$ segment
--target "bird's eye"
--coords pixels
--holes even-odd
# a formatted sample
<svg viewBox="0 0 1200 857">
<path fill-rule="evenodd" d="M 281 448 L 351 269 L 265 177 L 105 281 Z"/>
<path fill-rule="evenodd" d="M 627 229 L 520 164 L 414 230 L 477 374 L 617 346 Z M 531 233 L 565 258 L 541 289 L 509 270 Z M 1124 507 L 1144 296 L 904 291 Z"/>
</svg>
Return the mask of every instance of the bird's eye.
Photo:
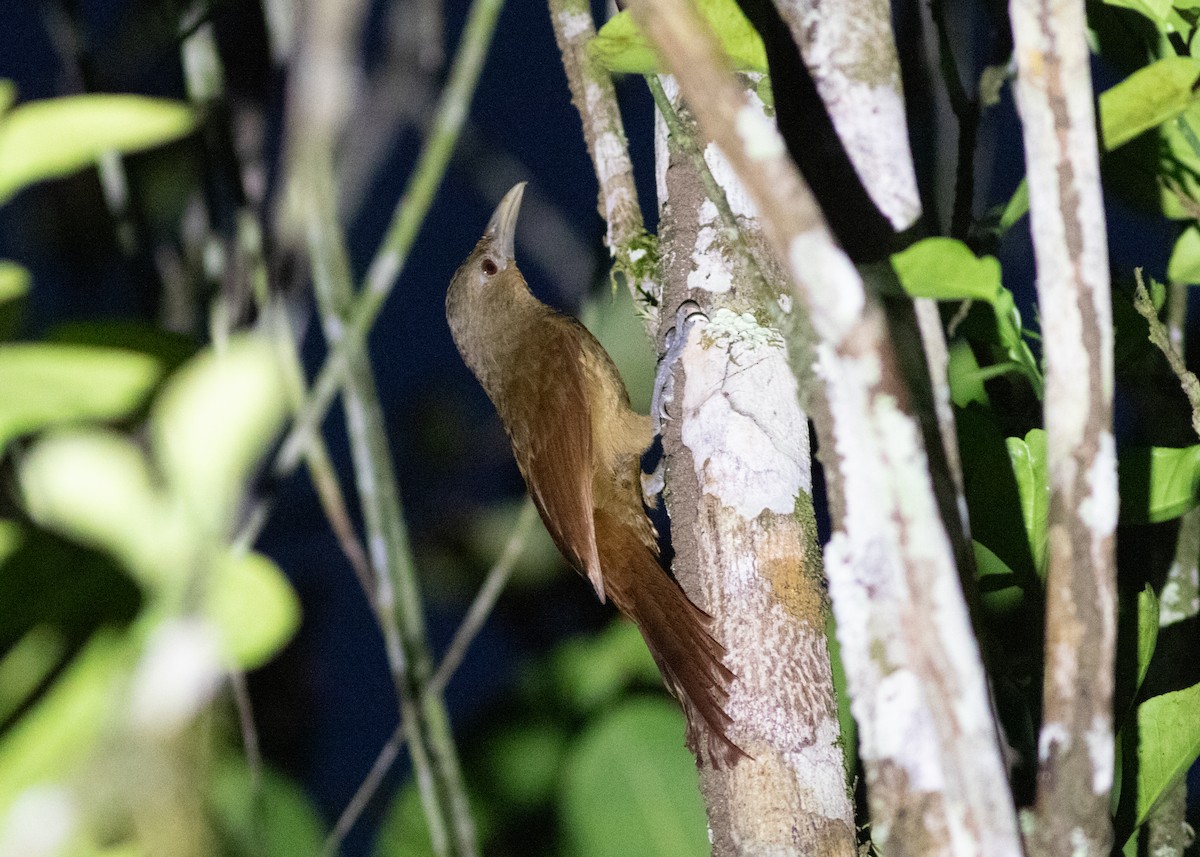
<svg viewBox="0 0 1200 857">
<path fill-rule="evenodd" d="M 495 275 L 498 270 L 496 263 L 491 258 L 485 258 L 482 263 L 482 269 L 485 274 L 489 276 Z"/>
</svg>

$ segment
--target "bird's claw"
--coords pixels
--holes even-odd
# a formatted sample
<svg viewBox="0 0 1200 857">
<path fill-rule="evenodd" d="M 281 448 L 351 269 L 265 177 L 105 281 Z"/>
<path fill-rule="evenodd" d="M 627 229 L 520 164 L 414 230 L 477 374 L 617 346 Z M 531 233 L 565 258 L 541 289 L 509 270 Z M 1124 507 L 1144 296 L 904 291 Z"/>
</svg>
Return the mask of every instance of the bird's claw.
<svg viewBox="0 0 1200 857">
<path fill-rule="evenodd" d="M 676 322 L 664 335 L 665 352 L 659 360 L 654 387 L 651 406 L 651 417 L 655 436 L 661 434 L 662 424 L 670 418 L 667 408 L 674 400 L 674 367 L 687 344 L 691 327 L 700 319 L 707 320 L 707 316 L 695 301 L 685 300 L 679 306 L 676 313 Z"/>
</svg>

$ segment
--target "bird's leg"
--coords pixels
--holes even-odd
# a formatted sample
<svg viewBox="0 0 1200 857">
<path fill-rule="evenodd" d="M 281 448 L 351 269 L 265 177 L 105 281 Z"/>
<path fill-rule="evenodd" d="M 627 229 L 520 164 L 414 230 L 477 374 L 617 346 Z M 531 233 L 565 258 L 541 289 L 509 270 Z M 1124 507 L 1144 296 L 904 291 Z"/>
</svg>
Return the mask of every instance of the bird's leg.
<svg viewBox="0 0 1200 857">
<path fill-rule="evenodd" d="M 653 390 L 650 415 L 652 423 L 653 436 L 661 436 L 663 423 L 671 417 L 667 410 L 674 400 L 674 369 L 686 346 L 692 326 L 699 320 L 708 320 L 696 301 L 684 300 L 676 311 L 676 322 L 664 335 L 665 352 L 659 361 Z M 648 498 L 656 497 L 664 488 L 663 465 L 661 457 L 653 473 L 642 475 L 643 495 Z"/>
</svg>

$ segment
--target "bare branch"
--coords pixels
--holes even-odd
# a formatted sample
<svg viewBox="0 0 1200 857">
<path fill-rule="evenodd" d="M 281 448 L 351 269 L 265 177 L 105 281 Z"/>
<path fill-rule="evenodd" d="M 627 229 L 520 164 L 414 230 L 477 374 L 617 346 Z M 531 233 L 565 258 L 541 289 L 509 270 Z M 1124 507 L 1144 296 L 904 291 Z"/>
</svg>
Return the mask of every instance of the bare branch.
<svg viewBox="0 0 1200 857">
<path fill-rule="evenodd" d="M 1108 855 L 1112 837 L 1108 796 L 1114 780 L 1112 704 L 1116 619 L 1114 536 L 1118 511 L 1115 440 L 1112 433 L 1113 341 L 1107 248 L 1083 0 L 1013 0 L 1010 9 L 1018 74 L 1016 95 L 1023 128 L 1046 371 L 1045 409 L 1050 487 L 1043 720 L 1039 740 L 1039 766 L 1035 824 L 1028 841 L 1033 854 Z"/>
<path fill-rule="evenodd" d="M 584 136 L 599 185 L 599 210 L 607 225 L 606 242 L 614 259 L 614 271 L 623 274 L 636 304 L 647 312 L 647 329 L 653 332 L 661 289 L 656 241 L 645 230 L 633 178 L 633 170 L 618 104 L 610 75 L 590 61 L 587 54 L 587 44 L 596 34 L 588 0 L 549 0 L 551 20 L 574 103 L 581 117 Z"/>
<path fill-rule="evenodd" d="M 1158 313 L 1143 282 L 1142 269 L 1135 269 L 1136 283 L 1134 299 L 1135 310 L 1147 321 L 1149 332 L 1149 340 L 1165 357 L 1172 372 L 1178 380 L 1191 408 L 1191 421 L 1194 432 L 1200 437 L 1200 382 L 1195 374 L 1188 370 L 1182 356 L 1176 349 L 1171 340 L 1171 333 L 1159 318 Z"/>
<path fill-rule="evenodd" d="M 707 135 L 719 146 L 761 214 L 764 229 L 817 336 L 815 368 L 829 412 L 819 424 L 837 529 L 826 551 L 826 566 L 870 788 L 873 835 L 881 848 L 901 840 L 913 853 L 1015 855 L 1021 851 L 985 682 L 946 534 L 937 511 L 918 424 L 906 407 L 907 397 L 878 307 L 868 297 L 857 271 L 833 240 L 809 189 L 796 171 L 775 128 L 749 103 L 727 66 L 708 27 L 685 0 L 633 0 L 631 10 L 678 79 L 683 94 Z"/>
</svg>

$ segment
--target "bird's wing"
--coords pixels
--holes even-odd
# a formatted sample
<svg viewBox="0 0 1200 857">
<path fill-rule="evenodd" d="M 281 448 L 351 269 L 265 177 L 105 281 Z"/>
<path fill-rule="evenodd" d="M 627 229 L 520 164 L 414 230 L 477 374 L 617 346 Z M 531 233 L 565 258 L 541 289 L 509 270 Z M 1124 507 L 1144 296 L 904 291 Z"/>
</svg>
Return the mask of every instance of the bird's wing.
<svg viewBox="0 0 1200 857">
<path fill-rule="evenodd" d="M 509 432 L 518 465 L 549 534 L 568 561 L 588 577 L 602 603 L 606 597 L 596 544 L 593 516 L 592 475 L 592 435 L 590 403 L 578 334 L 564 316 L 549 316 L 543 329 L 520 357 L 527 370 L 521 373 L 511 401 L 519 403 L 524 414 L 501 414 Z"/>
</svg>

